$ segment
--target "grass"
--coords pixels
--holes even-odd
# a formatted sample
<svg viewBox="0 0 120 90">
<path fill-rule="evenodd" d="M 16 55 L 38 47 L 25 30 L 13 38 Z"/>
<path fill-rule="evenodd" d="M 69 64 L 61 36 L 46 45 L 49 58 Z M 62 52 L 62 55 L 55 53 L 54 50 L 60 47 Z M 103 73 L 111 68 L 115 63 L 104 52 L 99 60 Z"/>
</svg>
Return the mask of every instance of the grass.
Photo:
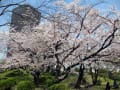
<svg viewBox="0 0 120 90">
<path fill-rule="evenodd" d="M 33 78 L 31 74 L 29 74 L 22 70 L 17 69 L 15 70 L 9 70 L 5 72 L 1 73 L 0 74 L 0 80 L 4 80 L 9 78 L 13 78 L 17 81 L 15 82 L 18 83 L 21 81 L 25 81 L 29 80 L 29 81 L 33 82 Z M 111 88 L 111 90 L 120 90 L 118 89 L 113 89 L 112 84 L 113 86 L 113 80 L 110 79 L 106 77 L 106 78 L 101 77 L 99 76 L 98 80 L 100 80 L 102 82 L 101 85 L 91 86 L 93 87 L 88 88 L 84 88 L 82 89 L 81 87 L 81 90 L 105 90 L 106 83 L 109 82 L 110 82 Z M 60 84 L 61 84 L 65 85 L 71 89 L 68 90 L 75 90 L 77 89 L 73 89 L 77 80 L 78 75 L 74 74 L 70 74 L 66 79 L 59 83 Z M 85 78 L 87 83 L 86 82 L 87 85 L 92 84 L 92 80 L 90 74 L 85 73 L 84 78 Z M 41 85 L 43 84 L 39 85 L 39 87 L 36 87 L 35 90 L 44 90 Z M 43 76 L 49 78 L 49 79 L 53 79 L 54 81 L 53 77 L 50 76 L 46 74 L 42 74 Z M 85 85 L 80 85 L 83 87 L 86 85 L 84 84 Z M 45 84 L 47 82 L 43 83 Z M 48 84 L 44 85 L 46 86 Z M 13 90 L 15 90 L 14 88 Z M 120 81 L 119 82 L 120 84 Z M 53 84 L 54 86 L 54 83 Z"/>
<path fill-rule="evenodd" d="M 101 85 L 98 85 L 87 88 L 82 88 L 84 89 L 81 88 L 81 90 L 101 90 L 105 90 L 106 84 L 108 82 L 109 82 L 111 86 L 111 90 L 120 90 L 120 89 L 113 89 L 112 84 L 113 86 L 113 80 L 112 80 L 108 78 L 104 79 L 106 78 L 100 77 L 97 79 L 100 80 L 102 82 Z M 75 90 L 77 89 L 73 89 L 74 86 L 76 82 L 77 78 L 78 77 L 74 74 L 70 75 L 69 76 L 69 77 L 60 83 L 63 83 L 69 86 L 70 87 L 72 88 L 70 89 L 71 90 Z M 87 83 L 88 84 L 92 84 L 92 80 L 90 75 L 89 74 L 85 74 L 84 78 L 86 79 Z M 81 85 L 81 87 L 85 86 L 83 85 Z M 120 81 L 119 80 L 119 82 L 120 82 Z"/>
</svg>

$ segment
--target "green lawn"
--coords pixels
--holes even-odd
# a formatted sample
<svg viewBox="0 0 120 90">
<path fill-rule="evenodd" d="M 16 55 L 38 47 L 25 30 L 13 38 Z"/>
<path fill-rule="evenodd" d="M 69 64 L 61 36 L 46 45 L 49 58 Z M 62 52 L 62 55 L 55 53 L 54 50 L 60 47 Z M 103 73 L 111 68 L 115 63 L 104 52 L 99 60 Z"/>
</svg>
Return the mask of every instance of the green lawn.
<svg viewBox="0 0 120 90">
<path fill-rule="evenodd" d="M 56 85 L 53 81 L 54 79 L 55 78 L 48 73 L 44 73 L 46 74 L 42 74 L 40 77 L 40 81 L 41 79 L 39 87 L 35 87 L 35 89 L 33 90 L 49 90 L 48 88 L 54 85 L 54 87 L 60 88 L 62 89 L 53 89 L 56 90 L 75 90 L 77 89 L 73 89 L 77 80 L 77 75 L 75 74 L 71 74 L 64 80 L 58 84 Z M 32 83 L 30 83 L 32 86 L 33 80 L 33 79 L 32 75 L 27 73 L 26 71 L 20 70 L 10 70 L 3 73 L 0 73 L 0 85 L 4 85 L 4 87 L 6 87 L 5 85 L 13 87 L 12 88 L 12 90 L 16 90 L 16 86 L 17 86 L 19 82 L 28 81 Z M 120 89 L 113 89 L 112 84 L 113 86 L 113 80 L 110 79 L 106 77 L 107 78 L 100 77 L 97 79 L 101 81 L 101 85 L 98 85 L 87 88 L 82 88 L 79 90 L 105 90 L 106 83 L 109 82 L 110 82 L 111 88 L 111 90 L 120 90 Z M 86 79 L 86 84 L 81 85 L 81 87 L 85 87 L 84 86 L 92 84 L 92 80 L 90 74 L 87 74 L 87 72 L 84 76 L 85 81 Z M 11 84 L 12 82 L 10 81 L 14 81 L 16 82 L 15 86 L 14 84 L 15 83 Z M 4 90 L 6 89 L 1 89 L 1 88 L 0 86 L 0 90 Z M 62 88 L 60 87 L 64 87 L 65 88 Z M 63 89 L 66 88 L 68 89 Z M 9 84 L 8 82 L 9 80 Z M 25 86 L 24 84 L 23 86 Z M 46 89 L 43 89 L 44 88 Z"/>
</svg>

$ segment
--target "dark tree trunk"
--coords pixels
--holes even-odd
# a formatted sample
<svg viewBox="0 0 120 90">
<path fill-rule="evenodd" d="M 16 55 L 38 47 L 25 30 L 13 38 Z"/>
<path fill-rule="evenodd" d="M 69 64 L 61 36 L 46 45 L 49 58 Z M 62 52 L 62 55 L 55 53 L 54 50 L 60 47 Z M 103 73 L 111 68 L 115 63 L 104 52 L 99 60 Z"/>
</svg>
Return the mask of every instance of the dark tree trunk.
<svg viewBox="0 0 120 90">
<path fill-rule="evenodd" d="M 60 76 L 60 71 L 61 67 L 59 63 L 60 62 L 57 62 L 56 69 L 56 75 L 57 77 Z"/>
<path fill-rule="evenodd" d="M 57 59 L 56 63 L 57 63 L 55 71 L 56 71 L 55 74 L 56 79 L 58 80 L 58 76 L 59 77 L 61 73 L 60 69 L 61 71 L 61 65 L 60 67 L 59 59 L 57 55 L 55 55 L 56 59 Z"/>
<path fill-rule="evenodd" d="M 4 90 L 12 90 L 11 87 L 9 87 Z"/>
<path fill-rule="evenodd" d="M 77 81 L 75 85 L 75 88 L 80 88 L 81 83 L 84 75 L 84 66 L 85 65 L 81 64 L 79 70 L 79 75 Z"/>
<path fill-rule="evenodd" d="M 92 72 L 92 68 L 90 68 L 91 78 L 92 76 L 92 81 L 93 85 L 96 85 L 98 80 L 99 70 L 97 69 L 96 68 L 94 73 Z"/>
<path fill-rule="evenodd" d="M 95 69 L 95 74 L 94 78 L 95 76 L 93 83 L 93 85 L 96 85 L 98 80 L 98 69 Z"/>
<path fill-rule="evenodd" d="M 55 54 L 56 62 L 57 66 L 56 64 L 56 74 L 55 75 L 58 80 L 59 75 L 60 77 L 61 69 L 60 61 L 58 55 L 59 54 Z M 58 50 L 60 47 L 62 43 L 59 41 L 58 41 L 55 46 L 55 51 L 59 51 Z"/>
<path fill-rule="evenodd" d="M 37 87 L 38 86 L 40 82 L 39 79 L 40 72 L 37 70 L 35 70 L 32 75 L 33 75 L 34 79 L 34 83 Z"/>
</svg>

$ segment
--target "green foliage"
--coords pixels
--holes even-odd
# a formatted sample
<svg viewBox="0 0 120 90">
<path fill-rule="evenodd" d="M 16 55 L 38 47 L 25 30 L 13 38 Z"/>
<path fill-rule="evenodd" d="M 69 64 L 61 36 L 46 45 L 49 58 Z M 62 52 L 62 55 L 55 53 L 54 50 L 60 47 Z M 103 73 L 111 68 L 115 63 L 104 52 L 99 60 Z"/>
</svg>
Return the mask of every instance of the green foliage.
<svg viewBox="0 0 120 90">
<path fill-rule="evenodd" d="M 96 85 L 98 86 L 94 86 L 89 89 L 92 90 L 105 90 L 105 87 L 107 86 L 103 85 L 102 86 Z M 112 90 L 111 88 L 110 90 Z"/>
<path fill-rule="evenodd" d="M 25 75 L 24 71 L 19 69 L 15 69 L 17 70 L 7 70 L 1 73 L 0 74 L 0 80 L 2 78 L 9 77 L 13 77 L 20 76 L 18 77 L 22 76 L 21 77 Z"/>
<path fill-rule="evenodd" d="M 119 80 L 120 82 L 120 73 L 114 72 L 113 72 L 111 76 L 112 76 L 111 79 L 113 80 L 116 79 L 114 80 Z"/>
<path fill-rule="evenodd" d="M 22 70 L 18 69 L 14 70 L 9 70 L 2 73 L 0 73 L 0 90 L 4 90 L 7 89 L 8 90 L 12 90 L 10 89 L 21 81 L 27 81 L 25 80 L 29 81 L 28 80 L 32 82 L 33 79 L 31 75 L 29 74 L 24 74 L 26 73 Z"/>
<path fill-rule="evenodd" d="M 26 73 L 25 72 L 25 71 L 18 69 L 14 70 L 9 70 L 2 73 L 0 73 L 0 80 L 6 79 L 9 78 L 13 78 L 14 76 L 15 81 L 18 82 L 24 80 L 32 80 L 33 79 L 31 75 Z"/>
<path fill-rule="evenodd" d="M 48 90 L 70 90 L 67 85 L 63 84 L 55 84 L 50 87 L 49 88 Z"/>
<path fill-rule="evenodd" d="M 34 86 L 34 84 L 30 81 L 22 81 L 18 83 L 16 87 L 17 90 L 33 90 Z"/>
<path fill-rule="evenodd" d="M 101 85 L 102 84 L 101 80 L 97 80 L 97 84 L 95 85 Z"/>
<path fill-rule="evenodd" d="M 76 74 L 70 74 L 66 79 L 62 81 L 62 83 L 71 84 L 72 83 L 76 83 L 74 82 L 78 79 L 77 78 Z"/>
<path fill-rule="evenodd" d="M 79 72 L 79 68 L 77 67 L 73 70 L 75 70 L 75 72 Z"/>
<path fill-rule="evenodd" d="M 32 75 L 21 69 L 22 70 L 18 69 L 15 69 L 17 70 L 9 70 L 2 73 L 0 73 L 0 90 L 34 90 L 33 77 Z M 40 79 L 40 89 L 38 86 L 36 90 L 44 90 L 42 89 L 49 90 L 74 90 L 69 88 L 73 88 L 77 80 L 78 75 L 75 73 L 70 73 L 67 78 L 58 84 L 55 84 L 55 80 L 56 80 L 54 76 L 50 73 L 41 73 L 39 77 Z M 107 82 L 110 82 L 110 85 L 113 85 L 113 80 L 108 77 L 108 71 L 103 69 L 102 68 L 99 72 L 99 78 L 96 86 L 89 88 L 91 90 L 102 90 L 104 89 Z M 81 86 L 89 85 L 92 84 L 91 74 L 90 76 L 87 71 L 86 73 L 85 71 L 84 76 L 84 81 Z M 120 80 L 120 73 L 115 72 L 114 71 L 111 75 L 113 79 L 117 79 L 118 83 Z M 113 88 L 112 90 L 114 90 Z"/>
<path fill-rule="evenodd" d="M 43 73 L 45 74 L 41 74 L 40 77 L 40 84 L 48 87 L 52 85 L 53 83 L 54 85 L 55 79 L 56 78 L 49 73 Z"/>
<path fill-rule="evenodd" d="M 15 86 L 16 82 L 14 78 L 7 78 L 9 79 L 1 80 L 0 83 L 0 90 L 6 90 L 7 89 L 11 90 L 12 87 Z"/>
<path fill-rule="evenodd" d="M 20 76 L 24 76 L 24 72 L 23 72 L 19 70 L 10 70 L 12 71 L 8 71 L 5 76 L 7 77 L 11 77 Z"/>
<path fill-rule="evenodd" d="M 105 77 L 103 78 L 108 77 L 108 71 L 104 69 L 100 69 L 99 72 L 99 76 L 103 77 Z"/>
</svg>

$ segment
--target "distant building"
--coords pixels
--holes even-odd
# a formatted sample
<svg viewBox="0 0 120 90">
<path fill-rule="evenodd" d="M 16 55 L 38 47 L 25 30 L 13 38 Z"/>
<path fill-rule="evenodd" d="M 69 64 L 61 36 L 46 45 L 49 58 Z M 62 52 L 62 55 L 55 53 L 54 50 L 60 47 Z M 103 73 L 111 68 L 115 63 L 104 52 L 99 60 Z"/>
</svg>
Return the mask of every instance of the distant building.
<svg viewBox="0 0 120 90">
<path fill-rule="evenodd" d="M 39 24 L 40 20 L 41 13 L 36 10 L 36 9 L 29 5 L 20 5 L 20 6 L 14 9 L 13 10 L 12 16 L 11 19 L 11 27 L 14 28 L 15 31 L 20 32 L 22 31 L 20 30 L 26 30 L 22 28 L 27 27 L 32 28 L 34 26 Z M 14 41 L 10 40 L 8 45 L 7 52 L 7 57 L 11 56 L 15 53 L 19 51 L 19 49 Z M 10 33 L 14 33 L 13 34 L 15 33 L 11 30 L 13 29 L 10 29 Z M 28 28 L 27 30 L 29 30 Z"/>
<path fill-rule="evenodd" d="M 11 19 L 11 27 L 14 27 L 16 31 L 21 31 L 23 27 L 33 27 L 35 25 L 39 24 L 40 18 L 41 13 L 36 10 L 36 9 L 29 5 L 20 5 L 20 6 L 14 9 L 13 10 L 13 11 Z"/>
</svg>

